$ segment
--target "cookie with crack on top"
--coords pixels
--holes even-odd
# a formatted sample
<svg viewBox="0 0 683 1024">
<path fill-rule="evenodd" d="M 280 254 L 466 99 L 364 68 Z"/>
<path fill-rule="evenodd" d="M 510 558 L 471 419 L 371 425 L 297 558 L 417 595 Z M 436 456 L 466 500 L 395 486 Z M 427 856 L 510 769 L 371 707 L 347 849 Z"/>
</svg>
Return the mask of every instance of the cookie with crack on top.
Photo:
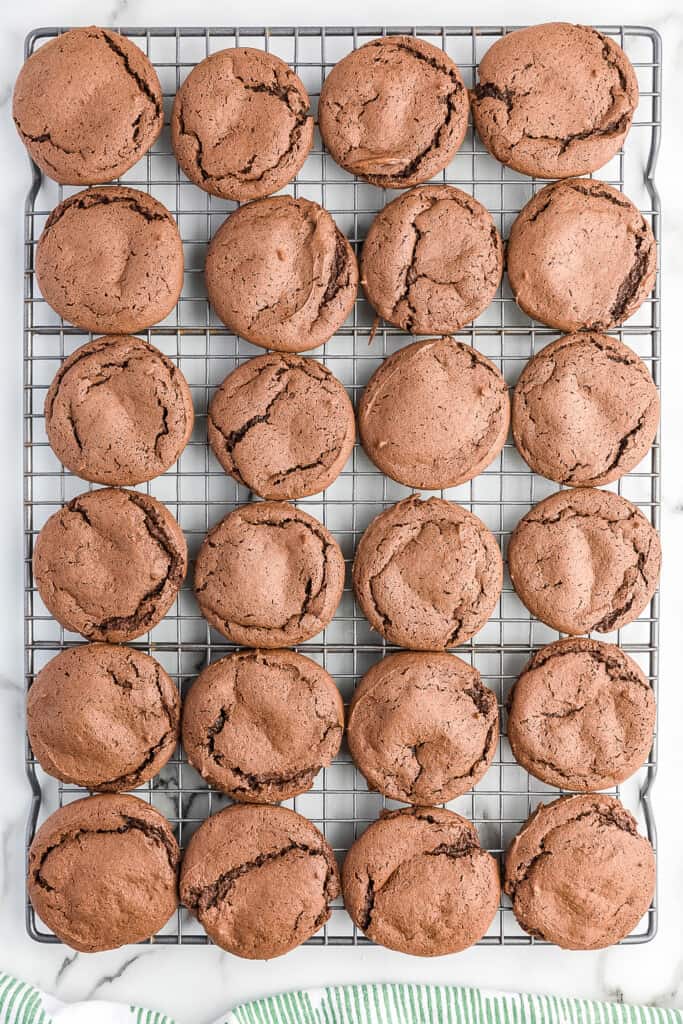
<svg viewBox="0 0 683 1024">
<path fill-rule="evenodd" d="M 36 539 L 33 554 L 33 576 L 41 598 L 49 611 L 60 624 L 90 640 L 120 642 L 133 639 L 148 631 L 162 619 L 176 598 L 187 571 L 187 546 L 180 526 L 165 506 L 147 494 L 117 488 L 106 488 L 85 493 L 73 499 L 48 519 Z"/>
<path fill-rule="evenodd" d="M 601 794 L 583 795 L 561 797 L 552 803 L 539 805 L 510 845 L 505 858 L 505 891 L 511 899 L 514 913 L 521 927 L 532 935 L 566 949 L 596 950 L 616 943 L 631 933 L 650 906 L 655 891 L 655 860 L 652 846 L 646 838 L 638 833 L 636 820 L 615 797 Z"/>
<path fill-rule="evenodd" d="M 659 420 L 659 400 L 656 387 L 645 364 L 632 350 L 615 338 L 600 334 L 582 332 L 564 336 L 541 350 L 525 367 L 515 387 L 512 406 L 512 430 L 517 448 L 533 470 L 560 483 L 572 486 L 599 486 L 617 479 L 635 467 L 647 454 L 655 437 Z"/>
<path fill-rule="evenodd" d="M 415 650 L 441 650 L 462 644 L 482 628 L 492 613 L 500 595 L 503 581 L 503 565 L 500 550 L 492 534 L 480 519 L 457 504 L 438 498 L 422 499 L 414 494 L 379 514 L 366 529 L 357 548 L 353 568 L 353 583 L 357 601 L 371 626 L 392 643 Z"/>
<path fill-rule="evenodd" d="M 318 493 L 328 487 L 339 476 L 351 453 L 355 439 L 355 418 L 352 404 L 342 383 L 320 362 L 290 354 L 273 353 L 258 357 L 240 365 L 227 376 L 214 395 L 209 408 L 207 426 L 209 443 L 225 471 L 256 494 L 270 500 L 294 499 Z"/>
<path fill-rule="evenodd" d="M 418 956 L 436 956 L 459 952 L 473 945 L 486 933 L 498 909 L 501 893 L 498 866 L 493 856 L 481 847 L 475 825 L 455 813 L 444 809 L 413 807 L 384 813 L 354 843 L 346 856 L 342 870 L 344 904 L 354 923 L 373 941 L 390 949 Z"/>
<path fill-rule="evenodd" d="M 406 486 L 434 490 L 456 486 L 478 475 L 500 454 L 507 436 L 510 418 L 510 402 L 506 383 L 497 367 L 470 345 L 446 337 L 413 343 L 399 350 L 383 361 L 371 378 L 362 396 L 358 414 L 359 432 L 365 453 L 384 473 Z"/>
<path fill-rule="evenodd" d="M 19 135 L 35 163 L 50 177 L 61 184 L 82 185 L 108 182 L 122 175 L 149 150 L 160 134 L 163 126 L 162 90 L 155 70 L 146 55 L 127 38 L 111 30 L 92 26 L 70 29 L 36 49 L 22 67 L 14 87 L 12 115 Z"/>
<path fill-rule="evenodd" d="M 581 637 L 557 641 L 538 650 L 523 669 L 508 698 L 507 737 L 516 760 L 533 775 L 550 785 L 565 789 L 584 791 L 608 789 L 625 781 L 645 762 L 652 746 L 656 713 L 653 690 L 639 666 L 616 646 Z"/>
<path fill-rule="evenodd" d="M 27 728 L 33 752 L 46 772 L 63 781 L 101 792 L 135 789 L 158 773 L 174 752 L 180 734 L 180 700 L 177 688 L 159 663 L 143 652 L 114 645 L 95 643 L 70 648 L 57 655 L 38 673 L 29 690 L 27 702 Z"/>
<path fill-rule="evenodd" d="M 208 818 L 192 836 L 184 856 L 180 878 L 180 900 L 201 923 L 213 942 L 226 951 L 248 959 L 269 959 L 287 953 L 315 934 L 330 919 L 330 904 L 339 894 L 339 873 L 332 849 L 317 828 L 308 820 L 295 812 L 281 807 L 235 804 Z"/>
<path fill-rule="evenodd" d="M 131 795 L 107 794 L 88 797 L 66 804 L 51 815 L 38 830 L 30 847 L 28 865 L 28 894 L 37 914 L 62 942 L 80 952 L 98 952 L 146 940 L 159 931 L 177 909 L 177 882 L 180 851 L 168 821 L 151 805 Z"/>
<path fill-rule="evenodd" d="M 320 633 L 333 618 L 343 592 L 345 568 L 342 552 L 333 537 L 317 519 L 284 502 L 261 502 L 241 506 L 227 516 L 211 530 L 203 542 L 196 560 L 194 587 L 200 610 L 210 624 L 232 642 L 246 646 L 272 648 L 293 646 Z"/>
<path fill-rule="evenodd" d="M 503 244 L 490 214 L 476 199 L 459 189 L 445 185 L 430 185 L 415 188 L 391 201 L 373 220 L 363 246 L 361 258 L 361 282 L 369 302 L 385 320 L 414 334 L 453 333 L 480 315 L 492 301 L 501 281 L 503 270 Z"/>
<path fill-rule="evenodd" d="M 587 26 L 558 23 L 546 23 L 508 33 L 492 45 L 479 64 L 477 84 L 470 95 L 475 128 L 486 148 L 502 163 L 529 176 L 555 179 L 582 175 L 601 168 L 619 151 L 628 133 L 639 98 L 637 77 L 629 59 L 616 41 Z"/>
<path fill-rule="evenodd" d="M 285 62 L 273 54 L 247 47 L 236 47 L 219 51 L 208 56 L 193 69 L 176 94 L 171 119 L 171 141 L 178 162 L 189 179 L 205 191 L 223 198 L 243 202 L 259 198 L 278 191 L 292 180 L 301 168 L 313 144 L 314 125 L 308 95 L 300 79 Z"/>
<path fill-rule="evenodd" d="M 507 272 L 514 298 L 523 311 L 540 322 L 567 332 L 580 330 L 603 331 L 618 326 L 634 314 L 650 295 L 655 284 L 657 265 L 656 243 L 650 225 L 630 200 L 615 188 L 598 180 L 568 179 L 546 186 L 525 205 L 512 225 L 507 248 Z"/>
<path fill-rule="evenodd" d="M 650 601 L 657 587 L 661 563 L 661 547 L 658 533 L 637 507 L 616 493 L 589 488 L 557 492 L 536 505 L 515 526 L 508 547 L 508 561 L 511 580 L 519 597 L 531 612 L 550 627 L 566 633 L 611 632 L 635 620 Z"/>
<path fill-rule="evenodd" d="M 467 129 L 469 98 L 457 66 L 444 51 L 415 36 L 388 36 L 370 41 L 338 62 L 323 83 L 318 109 L 319 124 L 323 141 L 335 160 L 346 170 L 380 187 L 401 189 L 425 182 L 447 166 L 461 145 Z"/>
<path fill-rule="evenodd" d="M 234 211 L 219 228 L 209 244 L 205 269 L 205 277 L 209 300 L 220 320 L 235 333 L 258 346 L 285 352 L 305 351 L 323 345 L 344 322 L 355 301 L 358 284 L 358 267 L 352 248 L 327 211 L 312 201 L 283 196 L 254 200 Z"/>
<path fill-rule="evenodd" d="M 183 249 L 177 225 L 169 211 L 156 199 L 144 192 L 121 186 L 107 186 L 75 193 L 59 204 L 48 217 L 36 249 L 35 270 L 41 293 L 48 303 L 64 320 L 88 331 L 110 334 L 132 333 L 150 327 L 164 319 L 176 305 L 182 288 L 184 267 Z"/>
</svg>

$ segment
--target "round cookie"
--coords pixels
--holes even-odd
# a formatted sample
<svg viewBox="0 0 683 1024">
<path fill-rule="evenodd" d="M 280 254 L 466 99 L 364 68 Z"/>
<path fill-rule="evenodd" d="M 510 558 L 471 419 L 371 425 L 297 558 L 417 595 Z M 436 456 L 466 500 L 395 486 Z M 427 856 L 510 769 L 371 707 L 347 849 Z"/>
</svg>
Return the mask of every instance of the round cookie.
<svg viewBox="0 0 683 1024">
<path fill-rule="evenodd" d="M 168 821 L 152 806 L 131 795 L 108 794 L 83 798 L 65 805 L 51 815 L 38 830 L 30 847 L 28 867 L 28 894 L 37 914 L 62 942 L 81 952 L 98 952 L 145 940 L 161 929 L 177 908 L 177 879 L 180 851 Z"/>
<path fill-rule="evenodd" d="M 490 48 L 479 63 L 478 82 L 471 94 L 473 122 L 484 145 L 501 163 L 530 176 L 554 179 L 586 174 L 603 166 L 619 151 L 630 128 L 639 97 L 637 77 L 629 59 L 617 43 L 591 27 L 564 23 L 545 23 L 506 34 Z"/>
<path fill-rule="evenodd" d="M 371 788 L 392 799 L 420 805 L 433 805 L 449 801 L 471 789 L 486 774 L 496 749 L 499 734 L 498 709 L 495 694 L 482 684 L 479 672 L 453 654 L 403 652 L 386 657 L 374 665 L 363 677 L 353 696 L 348 716 L 347 739 L 353 759 Z"/>
<path fill-rule="evenodd" d="M 256 199 L 278 191 L 296 176 L 312 147 L 314 127 L 309 98 L 301 80 L 287 64 L 274 54 L 247 47 L 223 49 L 205 58 L 193 69 L 176 94 L 171 119 L 171 142 L 177 159 L 183 171 L 192 182 L 213 195 L 240 202 Z"/>
<path fill-rule="evenodd" d="M 565 789 L 584 791 L 608 789 L 626 780 L 646 761 L 652 745 L 656 713 L 653 690 L 638 665 L 616 646 L 580 637 L 558 641 L 542 648 L 533 655 L 512 689 L 508 704 L 507 737 L 516 760 L 532 774 L 546 783 Z"/>
<path fill-rule="evenodd" d="M 655 284 L 657 262 L 656 243 L 650 226 L 631 201 L 616 189 L 598 180 L 569 179 L 546 186 L 525 205 L 512 225 L 507 248 L 507 272 L 514 298 L 523 311 L 540 322 L 567 332 L 583 329 L 599 331 L 616 327 L 634 314 L 649 296 Z"/>
<path fill-rule="evenodd" d="M 351 454 L 355 439 L 355 419 L 353 407 L 344 387 L 324 364 L 292 354 L 271 353 L 242 363 L 229 374 L 215 393 L 208 410 L 208 441 L 225 471 L 261 497 L 273 500 L 294 499 L 318 493 L 326 488 L 337 478 Z"/>
<path fill-rule="evenodd" d="M 510 404 L 506 382 L 497 367 L 470 345 L 446 337 L 413 343 L 397 351 L 384 361 L 371 377 L 360 402 L 358 418 L 360 436 L 365 452 L 382 472 L 406 486 L 435 490 L 456 486 L 480 474 L 499 455 L 507 437 L 510 418 Z"/>
<path fill-rule="evenodd" d="M 287 196 L 278 196 L 249 203 L 233 212 L 220 227 L 209 244 L 205 269 L 205 277 L 209 300 L 220 320 L 232 331 L 258 346 L 285 352 L 299 352 L 315 348 L 327 341 L 344 322 L 355 301 L 358 283 L 358 268 L 352 248 L 328 212 L 316 203 Z"/>
<path fill-rule="evenodd" d="M 45 772 L 63 781 L 101 792 L 134 789 L 157 774 L 173 754 L 180 734 L 180 701 L 177 688 L 162 667 L 150 656 L 134 649 L 98 643 L 66 649 L 56 656 L 38 673 L 29 690 L 27 704 L 27 727 L 32 750 Z"/>
<path fill-rule="evenodd" d="M 517 448 L 534 471 L 563 484 L 574 486 L 599 486 L 617 479 L 631 470 L 646 456 L 656 435 L 659 418 L 659 400 L 656 387 L 644 363 L 633 351 L 616 339 L 601 334 L 579 333 L 564 336 L 541 350 L 525 367 L 515 387 L 512 408 L 512 429 Z"/>
<path fill-rule="evenodd" d="M 461 145 L 467 129 L 469 98 L 457 66 L 443 50 L 413 36 L 388 36 L 370 41 L 338 62 L 323 83 L 318 108 L 319 127 L 323 140 L 336 162 L 348 171 L 380 187 L 402 189 L 427 181 L 446 167 Z"/>
<path fill-rule="evenodd" d="M 214 943 L 226 951 L 248 959 L 270 959 L 288 952 L 315 934 L 330 917 L 330 902 L 339 895 L 339 875 L 333 852 L 323 835 L 305 817 L 282 807 L 235 804 L 204 821 L 190 841 L 183 860 L 180 879 L 180 901 L 196 916 Z"/>
<path fill-rule="evenodd" d="M 184 704 L 183 723 L 183 746 L 189 761 L 209 783 L 238 801 L 252 803 L 277 803 L 309 790 L 320 769 L 329 765 L 338 752 L 343 732 L 344 709 L 340 694 L 331 676 L 320 666 L 308 658 L 288 650 L 264 651 L 248 650 L 229 655 L 205 668 L 194 683 Z"/>
<path fill-rule="evenodd" d="M 500 284 L 503 271 L 503 244 L 491 216 L 483 206 L 467 193 L 448 185 L 432 185 L 415 188 L 390 202 L 373 220 L 363 246 L 361 260 L 361 282 L 369 302 L 385 320 L 414 334 L 453 333 L 474 319 L 489 306 Z"/>
<path fill-rule="evenodd" d="M 351 847 L 342 866 L 342 884 L 345 907 L 356 925 L 373 941 L 392 950 L 419 956 L 436 956 L 462 951 L 477 942 L 487 931 L 499 907 L 500 887 L 498 866 L 494 857 L 482 848 L 474 825 L 459 815 L 445 809 L 416 807 L 383 813 Z"/>
<path fill-rule="evenodd" d="M 51 447 L 65 467 L 85 480 L 106 484 L 135 484 L 149 480 L 165 472 L 179 457 L 192 433 L 194 418 L 191 392 L 183 374 L 171 360 L 149 343 L 133 336 L 109 336 L 96 339 L 80 347 L 65 360 L 54 379 L 45 399 L 45 427 Z"/>
<path fill-rule="evenodd" d="M 32 159 L 47 175 L 61 184 L 80 185 L 108 182 L 122 175 L 147 152 L 160 134 L 163 124 L 162 90 L 155 70 L 146 55 L 128 39 L 111 30 L 91 26 L 72 29 L 40 46 L 23 65 L 16 82 L 13 98 L 13 118 L 18 132 Z"/>
<path fill-rule="evenodd" d="M 626 937 L 636 926 L 650 905 L 655 890 L 655 858 L 650 842 L 638 833 L 635 819 L 616 798 L 601 794 L 583 795 L 562 798 L 537 808 L 510 845 L 505 858 L 505 892 L 510 896 L 515 915 L 522 928 L 534 936 L 568 949 L 592 950 L 607 947 Z"/>
<path fill-rule="evenodd" d="M 48 217 L 36 249 L 35 270 L 41 293 L 50 306 L 66 321 L 88 331 L 110 334 L 131 333 L 145 329 L 163 320 L 176 305 L 182 288 L 184 266 L 182 245 L 177 225 L 167 208 L 147 193 L 120 186 L 107 186 L 77 193 L 61 202 Z"/>
<path fill-rule="evenodd" d="M 391 643 L 416 650 L 439 650 L 460 645 L 473 636 L 488 620 L 499 598 L 503 580 L 502 556 L 494 537 L 480 519 L 457 504 L 438 498 L 423 500 L 414 494 L 382 512 L 372 521 L 359 542 L 353 566 L 353 582 L 357 600 L 370 625 Z"/>
<path fill-rule="evenodd" d="M 62 626 L 91 640 L 122 642 L 136 638 L 149 630 L 161 620 L 175 600 L 187 570 L 187 547 L 182 531 L 173 516 L 159 501 L 143 493 L 115 488 L 106 488 L 85 493 L 73 499 L 49 518 L 34 541 L 33 574 L 36 586 L 47 609 Z"/>
<path fill-rule="evenodd" d="M 334 538 L 318 520 L 286 503 L 262 502 L 241 506 L 227 516 L 210 531 L 201 546 L 195 565 L 195 593 L 202 613 L 210 624 L 232 642 L 246 646 L 272 648 L 294 646 L 321 632 L 331 622 L 342 595 L 345 570 L 343 555 Z"/>
</svg>

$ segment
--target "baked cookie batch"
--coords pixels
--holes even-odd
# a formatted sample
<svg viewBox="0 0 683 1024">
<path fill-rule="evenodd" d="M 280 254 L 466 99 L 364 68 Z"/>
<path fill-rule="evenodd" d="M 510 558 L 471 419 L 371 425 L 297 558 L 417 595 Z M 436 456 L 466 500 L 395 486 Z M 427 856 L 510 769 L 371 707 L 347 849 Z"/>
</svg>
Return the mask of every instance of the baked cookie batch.
<svg viewBox="0 0 683 1024">
<path fill-rule="evenodd" d="M 162 88 L 147 57 L 120 34 L 99 28 L 73 29 L 42 47 L 24 64 L 14 91 L 14 122 L 35 163 L 59 183 L 89 186 L 61 202 L 46 221 L 34 258 L 41 294 L 65 320 L 98 336 L 65 359 L 46 396 L 45 425 L 54 454 L 79 478 L 107 486 L 75 497 L 47 521 L 35 543 L 32 572 L 43 603 L 60 624 L 90 641 L 59 653 L 35 678 L 28 693 L 28 729 L 33 752 L 48 774 L 96 792 L 55 812 L 38 830 L 29 855 L 29 895 L 38 914 L 75 950 L 96 951 L 147 938 L 161 928 L 182 901 L 218 945 L 242 957 L 265 958 L 286 953 L 322 928 L 340 891 L 355 925 L 390 949 L 425 956 L 462 951 L 485 935 L 501 903 L 500 871 L 469 820 L 438 806 L 468 792 L 487 772 L 500 740 L 497 699 L 472 666 L 450 652 L 482 630 L 501 596 L 504 566 L 497 540 L 480 519 L 451 500 L 414 494 L 376 516 L 357 545 L 352 574 L 356 599 L 372 628 L 403 651 L 387 654 L 360 680 L 346 715 L 336 683 L 322 667 L 290 648 L 318 635 L 332 620 L 342 597 L 346 565 L 339 545 L 322 523 L 288 502 L 328 488 L 342 471 L 356 440 L 355 414 L 343 385 L 318 361 L 298 354 L 324 344 L 347 319 L 360 285 L 379 317 L 413 335 L 427 335 L 386 358 L 365 388 L 358 411 L 359 441 L 378 470 L 411 489 L 442 490 L 473 479 L 499 456 L 511 425 L 517 448 L 532 470 L 566 487 L 532 508 L 512 531 L 507 557 L 514 589 L 532 614 L 567 637 L 536 650 L 508 696 L 507 736 L 518 763 L 542 782 L 576 793 L 538 807 L 506 852 L 503 886 L 523 930 L 568 949 L 599 949 L 629 934 L 650 904 L 654 887 L 654 852 L 618 799 L 598 792 L 624 781 L 647 760 L 656 723 L 653 691 L 639 667 L 618 647 L 583 635 L 612 632 L 638 617 L 656 590 L 661 556 L 658 534 L 634 504 L 600 486 L 614 482 L 644 459 L 656 434 L 660 405 L 650 373 L 632 350 L 606 333 L 635 313 L 655 285 L 656 247 L 650 226 L 625 195 L 585 175 L 602 167 L 624 143 L 639 98 L 635 72 L 617 43 L 590 28 L 557 23 L 511 32 L 488 49 L 471 94 L 448 55 L 417 37 L 391 36 L 371 41 L 337 63 L 323 84 L 317 117 L 324 144 L 340 166 L 376 186 L 403 191 L 384 206 L 369 230 L 359 259 L 327 210 L 307 199 L 272 194 L 294 180 L 314 142 L 309 96 L 296 74 L 276 56 L 243 47 L 212 54 L 192 71 L 177 93 L 171 117 L 172 148 L 189 181 L 213 195 L 243 203 L 219 228 L 208 247 L 205 275 L 210 304 L 227 328 L 268 352 L 235 368 L 215 392 L 208 413 L 208 440 L 223 470 L 264 500 L 238 507 L 208 532 L 195 562 L 194 591 L 203 616 L 238 649 L 202 670 L 185 701 L 155 658 L 122 644 L 150 631 L 175 601 L 188 568 L 187 544 L 176 520 L 159 501 L 129 487 L 153 479 L 177 462 L 194 427 L 191 391 L 176 364 L 135 334 L 163 320 L 179 300 L 184 270 L 181 238 L 170 211 L 148 194 L 111 183 L 149 150 L 163 128 Z M 504 245 L 487 209 L 459 188 L 426 183 L 448 165 L 464 139 L 470 108 L 479 138 L 497 160 L 524 174 L 553 180 L 520 211 L 507 241 L 507 274 L 515 299 L 528 315 L 565 333 L 526 364 L 510 401 L 503 375 L 485 356 L 451 336 L 486 310 L 502 283 Z M 340 874 L 331 847 L 309 820 L 277 804 L 307 790 L 339 751 L 345 727 L 352 758 L 371 788 L 407 806 L 383 814 L 353 843 Z M 182 856 L 169 824 L 159 812 L 129 794 L 166 765 L 181 737 L 189 762 L 211 786 L 237 801 L 200 825 Z"/>
</svg>

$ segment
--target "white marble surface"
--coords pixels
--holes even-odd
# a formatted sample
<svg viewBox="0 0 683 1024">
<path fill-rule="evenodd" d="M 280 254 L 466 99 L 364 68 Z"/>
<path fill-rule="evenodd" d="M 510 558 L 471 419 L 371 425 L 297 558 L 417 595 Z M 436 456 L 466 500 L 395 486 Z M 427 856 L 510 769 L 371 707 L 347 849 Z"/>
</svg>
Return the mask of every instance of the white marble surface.
<svg viewBox="0 0 683 1024">
<path fill-rule="evenodd" d="M 12 971 L 68 1000 L 96 996 L 144 1004 L 172 1013 L 181 1024 L 203 1024 L 236 1002 L 292 987 L 376 980 L 406 980 L 457 983 L 683 1006 L 683 715 L 683 470 L 683 340 L 681 336 L 683 277 L 683 203 L 680 183 L 683 154 L 681 99 L 683 92 L 683 11 L 678 0 L 612 0 L 545 3 L 540 0 L 479 0 L 473 7 L 448 0 L 344 0 L 330 0 L 324 5 L 308 0 L 251 0 L 246 7 L 208 0 L 23 0 L 5 0 L 0 15 L 0 136 L 2 159 L 0 201 L 0 292 L 3 326 L 3 372 L 0 379 L 0 429 L 4 495 L 0 508 L 4 552 L 0 586 L 0 969 Z M 37 946 L 26 937 L 23 918 L 23 837 L 29 794 L 23 771 L 22 584 L 20 494 L 22 211 L 29 170 L 9 116 L 11 88 L 22 58 L 24 34 L 33 26 L 57 24 L 280 24 L 423 23 L 525 23 L 555 19 L 653 24 L 664 38 L 665 131 L 657 180 L 664 200 L 663 289 L 663 449 L 664 453 L 663 520 L 664 560 L 660 719 L 660 768 L 654 796 L 659 828 L 659 933 L 651 944 L 596 953 L 569 953 L 550 948 L 477 948 L 456 956 L 426 962 L 377 949 L 305 948 L 270 964 L 240 962 L 214 948 L 131 948 L 93 956 L 75 955 L 58 946 Z"/>
</svg>

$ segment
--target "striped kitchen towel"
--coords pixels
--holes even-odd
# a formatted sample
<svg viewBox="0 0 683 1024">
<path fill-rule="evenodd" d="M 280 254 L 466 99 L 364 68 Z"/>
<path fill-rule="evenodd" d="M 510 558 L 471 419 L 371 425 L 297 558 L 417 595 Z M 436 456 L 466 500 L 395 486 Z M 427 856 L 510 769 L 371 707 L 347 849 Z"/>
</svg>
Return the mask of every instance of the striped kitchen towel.
<svg viewBox="0 0 683 1024">
<path fill-rule="evenodd" d="M 262 998 L 227 1011 L 214 1024 L 683 1024 L 683 1011 L 654 1007 L 642 1007 L 561 997 L 506 993 L 463 987 L 401 983 L 361 985 L 316 989 Z M 164 1014 L 133 1006 L 99 1001 L 65 1004 L 6 974 L 0 974 L 0 1024 L 165 1024 L 177 1024 Z"/>
</svg>

